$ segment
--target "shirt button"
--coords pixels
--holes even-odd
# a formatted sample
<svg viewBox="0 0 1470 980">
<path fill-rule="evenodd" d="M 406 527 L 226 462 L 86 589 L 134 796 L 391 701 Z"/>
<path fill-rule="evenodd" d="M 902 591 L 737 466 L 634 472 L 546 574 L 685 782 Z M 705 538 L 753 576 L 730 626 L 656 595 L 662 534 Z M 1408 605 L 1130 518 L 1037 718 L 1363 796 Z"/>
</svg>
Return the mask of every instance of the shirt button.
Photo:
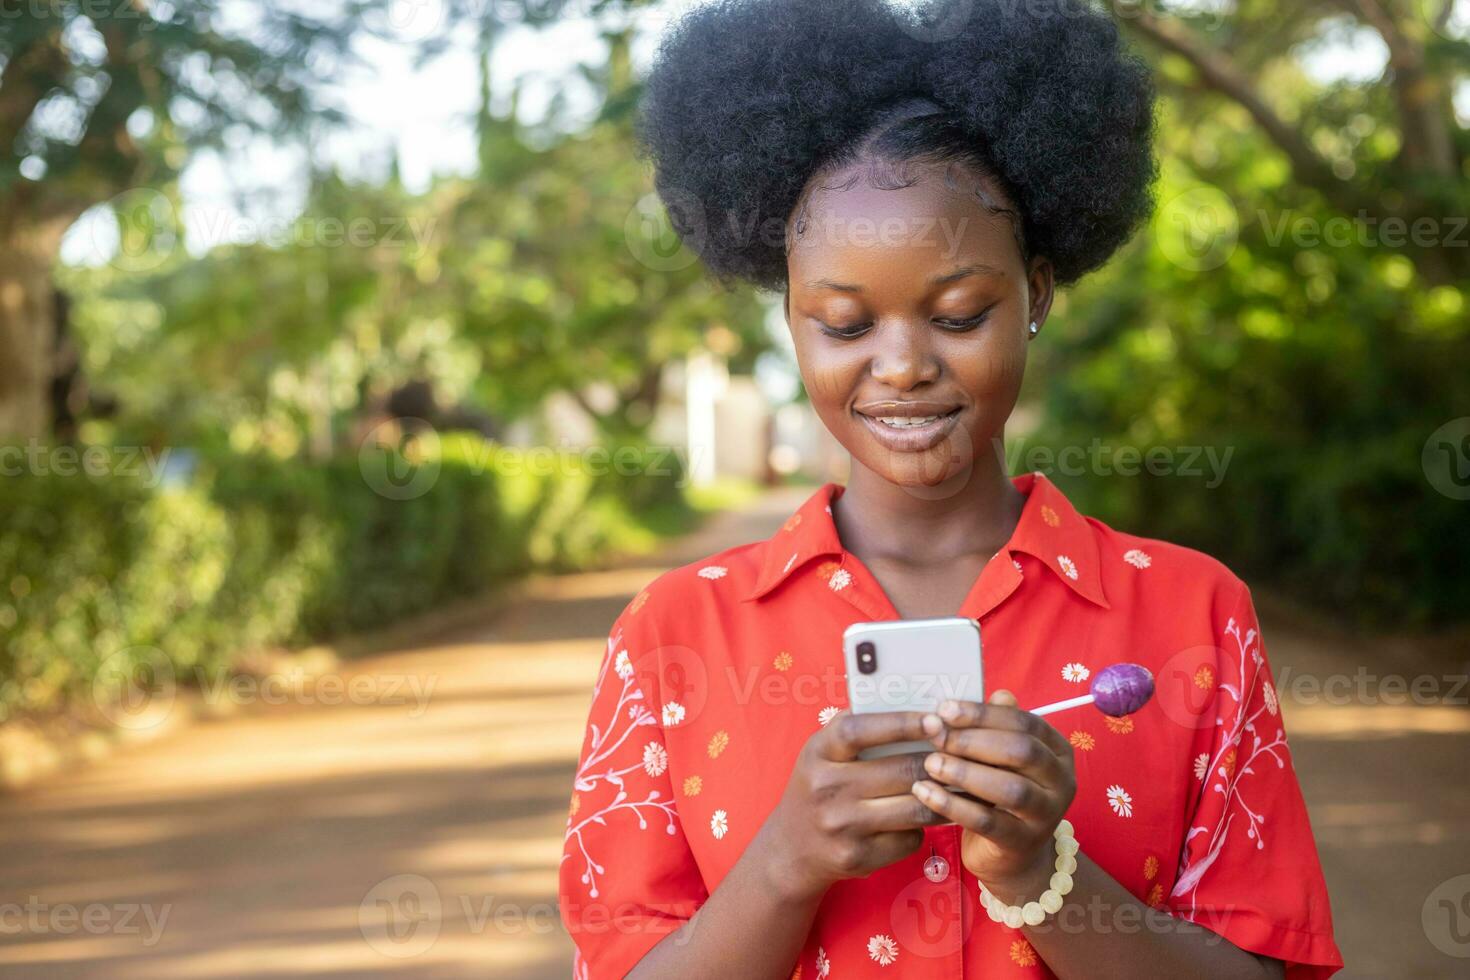
<svg viewBox="0 0 1470 980">
<path fill-rule="evenodd" d="M 925 876 L 932 882 L 937 883 L 943 882 L 949 875 L 949 862 L 943 857 L 933 853 L 926 861 L 923 867 Z"/>
</svg>

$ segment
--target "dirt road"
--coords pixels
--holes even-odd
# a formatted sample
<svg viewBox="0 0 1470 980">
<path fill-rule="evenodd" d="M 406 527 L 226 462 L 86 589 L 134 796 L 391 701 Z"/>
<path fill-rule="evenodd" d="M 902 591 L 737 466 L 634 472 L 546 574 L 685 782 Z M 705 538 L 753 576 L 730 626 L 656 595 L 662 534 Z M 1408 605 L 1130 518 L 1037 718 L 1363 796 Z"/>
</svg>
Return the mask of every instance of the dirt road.
<svg viewBox="0 0 1470 980">
<path fill-rule="evenodd" d="M 574 761 L 606 629 L 625 602 L 661 568 L 769 534 L 806 494 L 784 490 L 671 545 L 653 564 L 535 581 L 504 610 L 483 623 L 352 664 L 339 695 L 299 696 L 179 732 L 0 801 L 0 975 L 10 980 L 162 980 L 214 978 L 564 977 L 571 950 L 555 914 L 556 874 Z M 1470 964 L 1448 952 L 1470 953 L 1470 912 L 1461 920 L 1470 874 L 1470 784 L 1465 763 L 1470 710 L 1441 704 L 1393 705 L 1384 676 L 1417 677 L 1429 670 L 1409 651 L 1354 643 L 1323 624 L 1302 625 L 1262 604 L 1265 639 L 1282 681 L 1288 730 L 1328 872 L 1339 936 L 1352 978 L 1465 976 Z"/>
</svg>

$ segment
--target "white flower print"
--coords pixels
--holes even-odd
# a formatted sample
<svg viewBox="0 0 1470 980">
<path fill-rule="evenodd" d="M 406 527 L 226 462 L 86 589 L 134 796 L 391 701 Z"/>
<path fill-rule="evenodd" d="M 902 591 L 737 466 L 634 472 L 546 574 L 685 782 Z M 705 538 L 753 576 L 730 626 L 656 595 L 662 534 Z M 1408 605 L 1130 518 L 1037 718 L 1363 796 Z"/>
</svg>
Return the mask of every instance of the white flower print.
<svg viewBox="0 0 1470 980">
<path fill-rule="evenodd" d="M 1208 753 L 1202 753 L 1195 758 L 1193 765 L 1193 769 L 1196 779 L 1203 781 L 1209 769 L 1209 758 Z"/>
<path fill-rule="evenodd" d="M 830 587 L 834 591 L 839 591 L 851 584 L 852 578 L 851 573 L 845 569 L 837 569 L 832 575 L 828 583 Z"/>
<path fill-rule="evenodd" d="M 817 951 L 816 962 L 816 974 L 819 980 L 825 980 L 830 971 L 830 962 L 824 948 L 819 946 Z"/>
<path fill-rule="evenodd" d="M 830 705 L 821 709 L 818 715 L 818 721 L 824 727 L 840 712 L 839 708 Z"/>
<path fill-rule="evenodd" d="M 643 767 L 649 776 L 655 777 L 660 775 L 666 770 L 668 763 L 668 756 L 667 751 L 661 743 L 655 741 L 646 744 L 643 754 Z"/>
<path fill-rule="evenodd" d="M 1078 580 L 1078 571 L 1074 562 L 1068 556 L 1062 555 L 1058 555 L 1057 560 L 1058 564 L 1062 571 L 1069 579 Z"/>
<path fill-rule="evenodd" d="M 1018 560 L 1012 559 L 1012 563 L 1018 573 L 1020 573 L 1024 578 L 1024 572 L 1023 568 L 1021 564 Z"/>
<path fill-rule="evenodd" d="M 1262 693 L 1265 705 L 1271 716 L 1276 716 L 1279 711 L 1279 704 L 1276 691 L 1270 681 L 1263 679 L 1262 686 Z"/>
<path fill-rule="evenodd" d="M 1136 568 L 1143 569 L 1150 567 L 1151 563 L 1151 556 L 1139 549 L 1131 549 L 1125 553 L 1123 557 L 1125 561 Z"/>
<path fill-rule="evenodd" d="M 716 809 L 712 815 L 710 825 L 713 836 L 717 839 L 721 839 L 728 833 L 728 817 L 727 812 L 723 809 Z"/>
<path fill-rule="evenodd" d="M 672 800 L 665 800 L 658 789 L 646 788 L 641 790 L 627 784 L 624 777 L 650 764 L 649 747 L 664 748 L 658 743 L 646 744 L 643 760 L 624 766 L 621 757 L 614 763 L 620 748 L 632 738 L 638 728 L 657 725 L 655 713 L 643 702 L 643 695 L 631 678 L 631 672 L 621 679 L 618 700 L 609 712 L 610 718 L 606 729 L 594 721 L 589 721 L 589 749 L 577 769 L 564 846 L 563 860 L 581 860 L 584 869 L 579 877 L 593 899 L 599 897 L 598 878 L 606 868 L 594 858 L 583 832 L 591 825 L 605 826 L 618 815 L 632 813 L 640 830 L 646 830 L 659 815 L 665 818 L 665 833 L 676 834 L 678 818 Z M 615 651 L 622 641 L 620 632 L 609 637 L 607 655 L 594 687 L 594 704 L 601 693 L 609 667 L 618 663 Z M 603 784 L 616 788 L 616 795 L 601 807 L 583 797 Z M 659 764 L 666 767 L 668 758 L 664 753 Z M 627 722 L 622 722 L 625 706 Z"/>
<path fill-rule="evenodd" d="M 710 580 L 716 580 L 724 577 L 727 573 L 727 568 L 723 566 L 712 565 L 700 568 L 697 574 L 701 577 Z"/>
<path fill-rule="evenodd" d="M 670 701 L 663 706 L 662 713 L 662 721 L 665 726 L 671 726 L 680 724 L 684 720 L 686 712 L 684 706 L 675 701 Z"/>
<path fill-rule="evenodd" d="M 1117 815 L 1127 818 L 1133 815 L 1132 800 L 1130 794 L 1120 785 L 1109 786 L 1106 792 L 1109 804 Z"/>
<path fill-rule="evenodd" d="M 883 934 L 878 934 L 871 937 L 868 941 L 867 948 L 869 956 L 881 966 L 886 966 L 895 961 L 898 955 L 898 946 L 891 937 Z"/>
<path fill-rule="evenodd" d="M 1256 772 L 1254 765 L 1265 766 L 1264 756 L 1275 762 L 1279 770 L 1286 767 L 1289 752 L 1282 727 L 1278 723 L 1262 730 L 1259 719 L 1270 707 L 1264 703 L 1258 708 L 1250 696 L 1258 677 L 1265 673 L 1259 634 L 1252 617 L 1243 623 L 1231 616 L 1224 631 L 1238 654 L 1238 670 L 1232 679 L 1223 669 L 1218 689 L 1236 701 L 1233 713 L 1222 712 L 1217 724 L 1223 726 L 1211 758 L 1206 764 L 1206 791 L 1224 796 L 1223 810 L 1216 816 L 1215 826 L 1196 825 L 1186 833 L 1186 841 L 1204 833 L 1211 835 L 1202 853 L 1188 852 L 1170 895 L 1179 901 L 1179 914 L 1192 919 L 1196 907 L 1183 905 L 1218 858 L 1237 817 L 1243 822 L 1246 835 L 1258 851 L 1265 848 L 1265 817 L 1261 811 L 1248 804 L 1244 790 L 1250 783 L 1241 776 Z M 1246 750 L 1243 739 L 1249 733 L 1252 745 Z M 1261 678 L 1265 685 L 1269 675 Z"/>
<path fill-rule="evenodd" d="M 633 666 L 630 658 L 626 650 L 619 652 L 615 659 L 615 670 L 620 679 L 626 680 L 632 676 L 633 672 Z"/>
<path fill-rule="evenodd" d="M 1090 671 L 1086 666 L 1079 662 L 1067 663 L 1062 669 L 1061 673 L 1064 680 L 1075 683 L 1080 683 L 1086 681 L 1090 676 Z"/>
</svg>

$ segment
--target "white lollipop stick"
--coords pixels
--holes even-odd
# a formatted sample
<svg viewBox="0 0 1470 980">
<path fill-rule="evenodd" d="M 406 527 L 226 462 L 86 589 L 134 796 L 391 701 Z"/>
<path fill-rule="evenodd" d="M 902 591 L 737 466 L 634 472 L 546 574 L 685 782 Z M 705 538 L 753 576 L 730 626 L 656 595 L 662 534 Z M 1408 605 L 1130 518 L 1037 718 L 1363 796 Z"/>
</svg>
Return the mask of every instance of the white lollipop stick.
<svg viewBox="0 0 1470 980">
<path fill-rule="evenodd" d="M 1091 694 L 1081 696 L 1059 701 L 1036 708 L 1030 709 L 1030 713 L 1040 716 L 1046 715 L 1067 709 L 1093 703 L 1096 698 Z"/>
<path fill-rule="evenodd" d="M 1060 701 L 1031 710 L 1034 715 L 1046 715 L 1069 708 L 1095 703 L 1099 711 L 1108 716 L 1119 717 L 1138 711 L 1154 695 L 1154 682 L 1152 673 L 1140 665 L 1123 663 L 1110 665 L 1101 669 L 1093 679 L 1089 694 Z"/>
</svg>

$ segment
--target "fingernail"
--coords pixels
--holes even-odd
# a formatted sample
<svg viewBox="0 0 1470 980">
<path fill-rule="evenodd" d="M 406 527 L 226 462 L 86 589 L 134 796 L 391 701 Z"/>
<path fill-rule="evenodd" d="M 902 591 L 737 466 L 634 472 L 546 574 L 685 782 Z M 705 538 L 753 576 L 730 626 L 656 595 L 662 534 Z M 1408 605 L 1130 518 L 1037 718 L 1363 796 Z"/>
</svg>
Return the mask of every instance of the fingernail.
<svg viewBox="0 0 1470 980">
<path fill-rule="evenodd" d="M 926 734 L 932 736 L 938 735 L 943 729 L 943 721 L 937 714 L 926 714 L 921 721 L 922 727 Z"/>
<path fill-rule="evenodd" d="M 940 705 L 940 713 L 944 719 L 953 720 L 958 718 L 960 711 L 960 706 L 955 702 L 951 700 L 947 700 Z"/>
<path fill-rule="evenodd" d="M 933 793 L 933 787 L 928 783 L 921 781 L 916 781 L 910 789 L 917 796 L 921 798 L 930 797 Z"/>
<path fill-rule="evenodd" d="M 942 768 L 942 761 L 941 756 L 937 753 L 931 753 L 924 759 L 924 766 L 927 771 L 934 775 L 938 775 Z"/>
</svg>

